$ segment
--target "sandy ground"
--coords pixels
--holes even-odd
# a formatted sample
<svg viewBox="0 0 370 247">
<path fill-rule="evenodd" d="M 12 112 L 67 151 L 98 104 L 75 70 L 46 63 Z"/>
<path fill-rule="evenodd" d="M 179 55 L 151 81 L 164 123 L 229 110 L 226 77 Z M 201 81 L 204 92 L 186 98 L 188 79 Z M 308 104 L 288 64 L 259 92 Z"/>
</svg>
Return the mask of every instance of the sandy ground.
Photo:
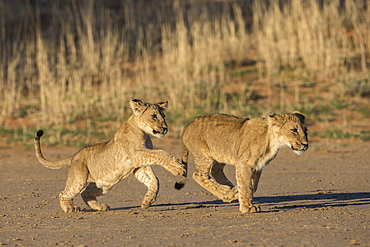
<svg viewBox="0 0 370 247">
<path fill-rule="evenodd" d="M 1 183 L 0 206 L 0 245 L 17 246 L 45 246 L 50 245 L 73 246 L 255 246 L 348 246 L 353 245 L 370 246 L 370 142 L 346 144 L 311 144 L 310 149 L 302 156 L 297 156 L 288 149 L 282 149 L 274 161 L 264 168 L 255 200 L 261 207 L 262 213 L 241 215 L 238 209 L 238 202 L 224 203 L 206 191 L 190 177 L 184 189 L 177 191 L 172 187 L 177 178 L 158 165 L 153 167 L 160 182 L 160 191 L 156 203 L 146 210 L 140 209 L 140 204 L 147 188 L 137 181 L 132 175 L 119 183 L 105 196 L 100 197 L 100 201 L 111 206 L 111 212 L 99 212 L 87 211 L 79 213 L 63 213 L 59 205 L 58 195 L 64 188 L 68 169 L 50 170 L 42 166 L 35 157 L 33 150 L 0 150 L 0 179 Z M 51 160 L 63 159 L 74 153 L 76 148 L 43 148 L 45 157 Z M 155 148 L 161 148 L 180 158 L 180 144 L 178 140 L 154 140 Z M 235 183 L 233 166 L 226 166 L 226 174 Z M 74 201 L 75 205 L 88 209 L 79 195 Z M 189 169 L 191 175 L 194 169 L 191 159 Z"/>
</svg>

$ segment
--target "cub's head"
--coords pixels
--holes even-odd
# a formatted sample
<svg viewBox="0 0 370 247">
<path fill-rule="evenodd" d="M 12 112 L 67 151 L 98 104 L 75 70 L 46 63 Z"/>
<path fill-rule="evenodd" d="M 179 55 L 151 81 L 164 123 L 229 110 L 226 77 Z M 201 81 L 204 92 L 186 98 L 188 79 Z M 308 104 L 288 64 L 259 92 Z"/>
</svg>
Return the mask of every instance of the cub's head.
<svg viewBox="0 0 370 247">
<path fill-rule="evenodd" d="M 168 131 L 168 128 L 165 119 L 164 111 L 165 111 L 169 102 L 162 102 L 155 104 L 145 103 L 140 100 L 133 98 L 131 98 L 130 102 L 130 106 L 133 111 L 133 113 L 138 124 L 140 129 L 146 133 L 154 136 L 159 138 L 163 138 Z"/>
<path fill-rule="evenodd" d="M 269 114 L 268 119 L 269 125 L 275 127 L 275 132 L 280 141 L 292 148 L 293 151 L 298 155 L 302 155 L 308 148 L 307 128 L 304 123 L 305 119 L 304 115 L 297 111 L 295 111 L 291 114 Z"/>
</svg>

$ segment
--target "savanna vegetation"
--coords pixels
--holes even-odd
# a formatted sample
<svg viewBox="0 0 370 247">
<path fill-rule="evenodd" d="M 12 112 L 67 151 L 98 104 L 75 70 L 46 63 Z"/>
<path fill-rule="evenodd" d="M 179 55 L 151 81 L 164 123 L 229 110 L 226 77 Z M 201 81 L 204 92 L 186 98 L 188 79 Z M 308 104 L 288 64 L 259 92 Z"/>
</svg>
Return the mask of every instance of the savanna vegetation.
<svg viewBox="0 0 370 247">
<path fill-rule="evenodd" d="M 194 117 L 207 112 L 221 112 L 246 117 L 264 116 L 269 112 L 283 113 L 298 110 L 307 115 L 310 138 L 370 140 L 370 1 L 322 0 L 309 1 L 299 0 L 268 0 L 262 1 L 240 0 L 231 1 L 129 0 L 97 0 L 37 1 L 14 0 L 0 2 L 0 141 L 2 146 L 9 140 L 16 145 L 20 143 L 31 147 L 34 131 L 42 127 L 46 132 L 44 143 L 64 145 L 82 145 L 110 138 L 121 122 L 132 113 L 127 104 L 132 96 L 152 103 L 167 100 L 169 105 L 167 116 L 170 136 L 178 138 L 183 127 Z"/>
</svg>

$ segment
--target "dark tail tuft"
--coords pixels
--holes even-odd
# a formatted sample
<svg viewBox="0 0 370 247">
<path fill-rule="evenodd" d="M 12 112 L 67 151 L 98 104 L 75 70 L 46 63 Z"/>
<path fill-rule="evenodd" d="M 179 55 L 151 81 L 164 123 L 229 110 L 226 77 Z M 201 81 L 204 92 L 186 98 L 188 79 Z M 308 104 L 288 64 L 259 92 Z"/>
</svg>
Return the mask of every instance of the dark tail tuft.
<svg viewBox="0 0 370 247">
<path fill-rule="evenodd" d="M 40 137 L 44 134 L 43 130 L 38 130 L 36 133 L 35 138 L 36 140 L 40 139 Z"/>
<path fill-rule="evenodd" d="M 176 182 L 174 188 L 175 186 L 175 189 L 179 190 L 183 188 L 185 184 L 184 183 Z"/>
</svg>

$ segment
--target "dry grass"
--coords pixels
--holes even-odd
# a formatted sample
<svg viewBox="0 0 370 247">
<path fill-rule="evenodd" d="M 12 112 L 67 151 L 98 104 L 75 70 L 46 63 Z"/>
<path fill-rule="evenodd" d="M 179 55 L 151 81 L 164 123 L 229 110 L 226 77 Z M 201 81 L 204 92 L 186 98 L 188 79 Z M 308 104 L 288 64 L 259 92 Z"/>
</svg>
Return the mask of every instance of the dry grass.
<svg viewBox="0 0 370 247">
<path fill-rule="evenodd" d="M 266 72 L 267 83 L 276 83 L 286 72 L 286 68 L 292 71 L 296 77 L 302 78 L 307 77 L 335 78 L 339 83 L 344 76 L 353 75 L 352 80 L 369 77 L 368 68 L 370 53 L 370 1 L 344 1 L 342 5 L 340 1 L 323 1 L 322 6 L 316 1 L 310 1 L 292 0 L 281 6 L 278 1 L 269 1 L 269 7 L 256 1 L 254 8 L 254 33 L 257 40 L 257 49 Z M 298 82 L 294 86 L 299 86 Z"/>
<path fill-rule="evenodd" d="M 63 7 L 54 2 L 31 6 L 29 2 L 19 0 L 11 2 L 0 2 L 0 124 L 6 127 L 8 117 L 20 118 L 29 117 L 34 127 L 47 126 L 57 129 L 63 124 L 81 119 L 99 118 L 117 122 L 128 116 L 130 112 L 127 107 L 130 96 L 134 96 L 150 102 L 169 100 L 173 134 L 178 135 L 186 122 L 198 113 L 219 111 L 243 115 L 248 107 L 246 101 L 253 91 L 254 84 L 248 84 L 240 78 L 230 76 L 229 70 L 248 61 L 255 61 L 259 80 L 267 84 L 269 100 L 261 109 L 260 113 L 273 110 L 271 98 L 277 84 L 280 89 L 279 111 L 302 107 L 301 87 L 305 79 L 321 78 L 338 85 L 336 93 L 343 97 L 346 93 L 368 95 L 369 90 L 370 36 L 370 1 L 345 1 L 343 6 L 339 0 L 323 1 L 322 6 L 319 1 L 256 1 L 252 7 L 247 0 L 240 5 L 229 1 L 193 3 L 182 1 L 138 2 L 131 0 L 106 4 L 102 1 L 67 1 Z M 294 104 L 287 102 L 286 86 L 294 88 Z M 232 93 L 226 90 L 232 84 L 238 85 Z M 252 18 L 253 29 L 246 28 Z M 246 6 L 252 9 L 252 13 L 246 11 Z"/>
</svg>

